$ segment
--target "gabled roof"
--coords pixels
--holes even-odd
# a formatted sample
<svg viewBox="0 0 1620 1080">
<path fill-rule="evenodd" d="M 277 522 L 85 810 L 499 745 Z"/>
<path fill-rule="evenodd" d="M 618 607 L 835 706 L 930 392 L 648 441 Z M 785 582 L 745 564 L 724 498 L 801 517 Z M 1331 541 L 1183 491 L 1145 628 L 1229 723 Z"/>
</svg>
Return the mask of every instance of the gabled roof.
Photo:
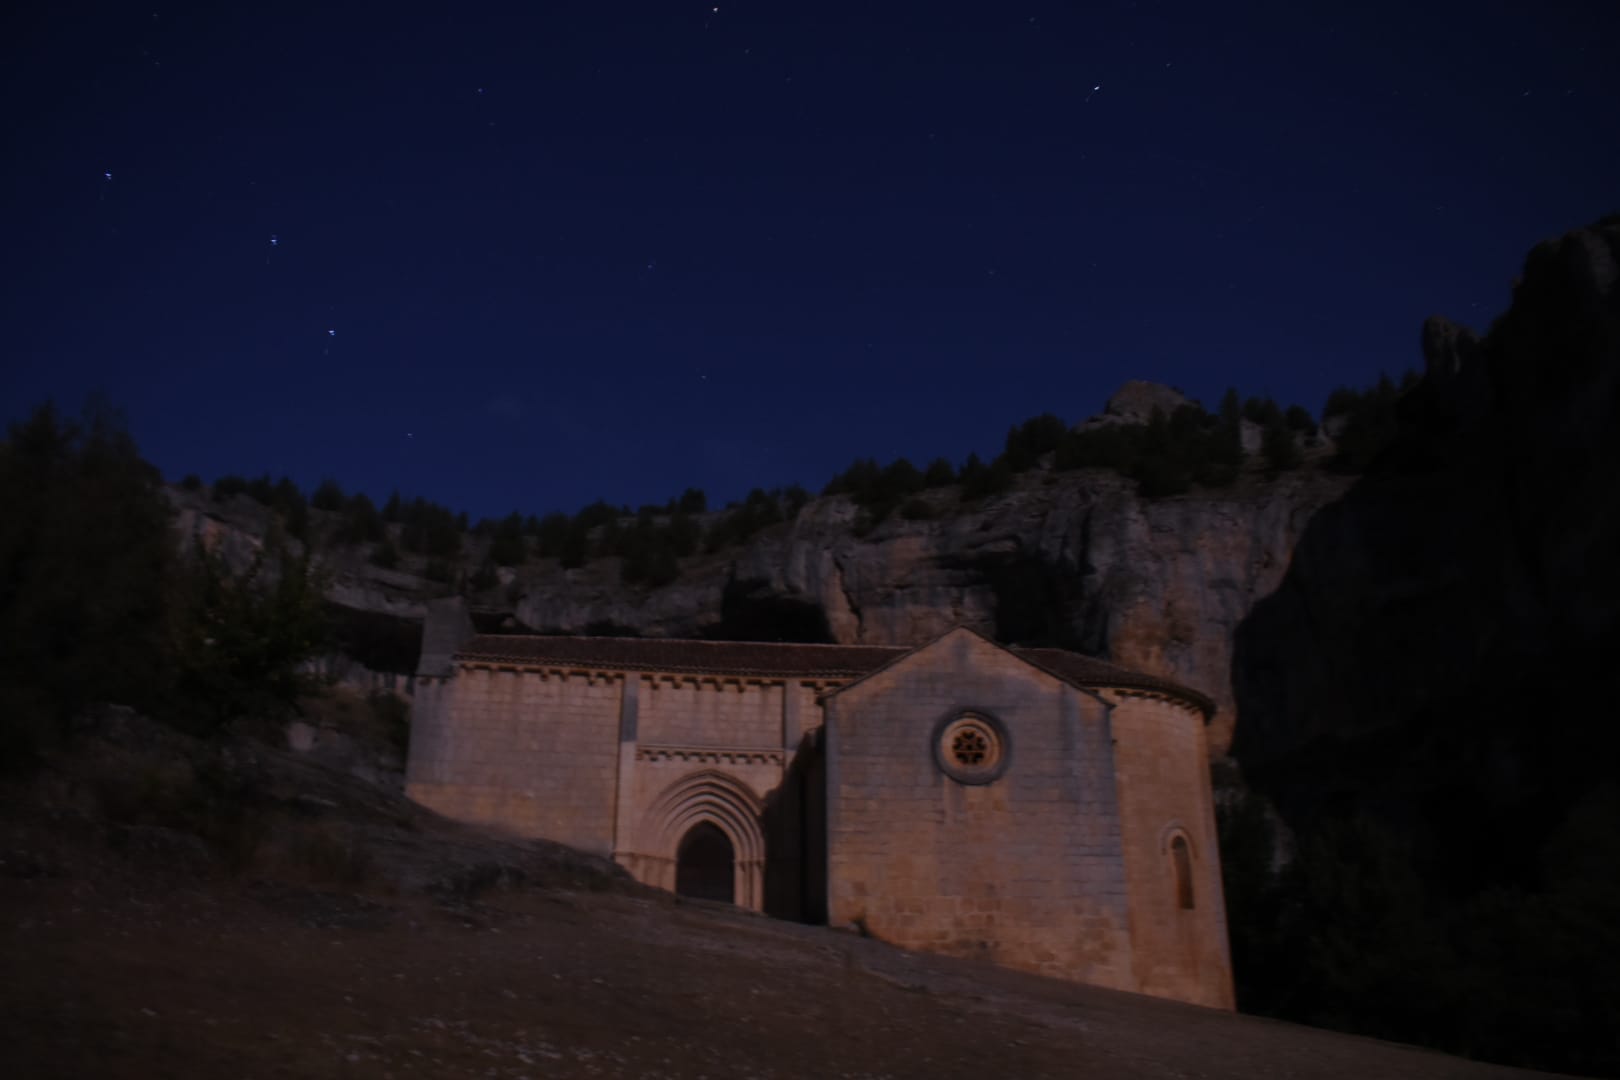
<svg viewBox="0 0 1620 1080">
<path fill-rule="evenodd" d="M 669 639 L 496 634 L 476 634 L 455 650 L 457 662 L 576 666 L 614 670 L 755 677 L 864 679 L 919 649 L 900 646 L 871 646 Z M 1216 711 L 1213 699 L 1176 682 L 1061 649 L 1004 647 L 967 628 L 967 631 L 1062 681 L 1083 689 L 1112 688 L 1162 693 L 1178 698 L 1211 715 Z"/>
<path fill-rule="evenodd" d="M 1083 688 L 1111 688 L 1137 690 L 1168 694 L 1179 698 L 1198 708 L 1208 717 L 1213 715 L 1217 708 L 1214 700 L 1208 696 L 1172 680 L 1140 672 L 1063 649 L 1011 647 L 1008 651 L 1070 684 Z"/>
</svg>

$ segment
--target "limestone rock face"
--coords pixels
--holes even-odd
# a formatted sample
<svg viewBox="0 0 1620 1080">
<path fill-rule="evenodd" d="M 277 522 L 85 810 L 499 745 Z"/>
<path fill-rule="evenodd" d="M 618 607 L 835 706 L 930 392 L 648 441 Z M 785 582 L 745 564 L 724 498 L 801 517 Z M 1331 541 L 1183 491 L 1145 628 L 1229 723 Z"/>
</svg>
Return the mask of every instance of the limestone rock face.
<svg viewBox="0 0 1620 1080">
<path fill-rule="evenodd" d="M 1138 423 L 1147 423 L 1156 409 L 1168 416 L 1182 405 L 1191 404 L 1191 400 L 1174 388 L 1154 382 L 1139 380 L 1129 380 L 1109 400 L 1105 407 L 1104 415 Z"/>
<path fill-rule="evenodd" d="M 855 507 L 845 498 L 816 499 L 791 524 L 767 531 L 727 557 L 693 566 L 674 584 L 648 592 L 626 588 L 593 565 L 535 580 L 517 605 L 518 618 L 531 627 L 574 633 L 602 630 L 657 636 L 769 637 L 771 627 L 821 628 L 821 637 L 842 643 L 917 644 L 963 623 L 1005 643 L 1058 644 L 1183 682 L 1216 698 L 1221 708 L 1211 728 L 1212 753 L 1223 753 L 1236 720 L 1231 687 L 1231 635 L 1255 602 L 1278 585 L 1287 566 L 1289 552 L 1312 513 L 1344 490 L 1345 479 L 1306 471 L 1268 483 L 1246 481 L 1232 490 L 1145 501 L 1120 476 L 1089 471 L 1070 474 L 1030 474 L 1004 496 L 927 521 L 889 520 L 864 538 L 854 536 Z M 954 504 L 954 489 L 930 493 Z"/>
</svg>

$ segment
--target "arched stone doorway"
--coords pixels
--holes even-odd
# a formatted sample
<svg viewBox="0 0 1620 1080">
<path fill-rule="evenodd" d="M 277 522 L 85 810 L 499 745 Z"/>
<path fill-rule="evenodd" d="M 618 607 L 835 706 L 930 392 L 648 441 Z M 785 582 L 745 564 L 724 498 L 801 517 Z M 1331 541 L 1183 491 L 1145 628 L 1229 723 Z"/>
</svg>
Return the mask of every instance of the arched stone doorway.
<svg viewBox="0 0 1620 1080">
<path fill-rule="evenodd" d="M 740 780 L 715 770 L 704 770 L 681 777 L 655 798 L 643 814 L 633 842 L 615 856 L 640 881 L 686 895 L 699 895 L 682 887 L 683 873 L 710 883 L 703 895 L 726 900 L 748 910 L 763 910 L 763 875 L 766 851 L 761 823 L 761 800 Z M 730 866 L 731 886 L 728 893 L 718 895 L 721 864 Z M 689 840 L 697 849 L 689 852 Z"/>
<path fill-rule="evenodd" d="M 695 825 L 686 833 L 678 848 L 676 874 L 676 892 L 681 896 L 735 903 L 735 862 L 732 844 L 723 831 L 711 822 L 704 821 Z"/>
</svg>

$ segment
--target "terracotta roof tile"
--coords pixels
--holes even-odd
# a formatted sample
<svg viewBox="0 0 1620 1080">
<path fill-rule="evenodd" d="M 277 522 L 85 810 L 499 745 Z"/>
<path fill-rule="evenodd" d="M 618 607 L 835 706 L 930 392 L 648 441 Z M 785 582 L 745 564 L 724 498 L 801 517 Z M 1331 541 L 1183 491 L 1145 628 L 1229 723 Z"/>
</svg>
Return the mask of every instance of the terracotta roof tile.
<svg viewBox="0 0 1620 1080">
<path fill-rule="evenodd" d="M 1082 687 L 1103 687 L 1140 690 L 1163 693 L 1178 697 L 1196 706 L 1209 717 L 1216 711 L 1216 703 L 1208 696 L 1172 680 L 1136 671 L 1091 657 L 1061 649 L 1013 647 L 1010 651 L 1071 684 Z"/>
<path fill-rule="evenodd" d="M 702 640 L 499 634 L 475 634 L 455 654 L 460 661 L 590 667 L 603 669 L 762 677 L 862 677 L 914 650 L 906 647 L 715 641 Z M 1165 693 L 1191 703 L 1210 716 L 1216 704 L 1205 695 L 1169 680 L 1061 649 L 1014 647 L 1009 651 L 1070 684 L 1084 688 L 1107 687 Z"/>
<path fill-rule="evenodd" d="M 902 647 L 743 642 L 672 639 L 477 634 L 456 652 L 457 659 L 490 662 L 564 664 L 627 670 L 757 676 L 860 676 L 910 650 Z"/>
</svg>

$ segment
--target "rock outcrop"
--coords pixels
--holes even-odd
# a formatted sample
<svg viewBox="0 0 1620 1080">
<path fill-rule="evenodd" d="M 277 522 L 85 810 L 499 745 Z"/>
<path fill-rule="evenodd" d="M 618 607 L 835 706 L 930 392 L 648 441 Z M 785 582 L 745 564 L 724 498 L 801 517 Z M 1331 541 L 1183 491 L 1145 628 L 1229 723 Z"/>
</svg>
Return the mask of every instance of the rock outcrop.
<svg viewBox="0 0 1620 1080">
<path fill-rule="evenodd" d="M 1607 667 L 1620 634 L 1620 493 L 1613 478 L 1620 457 L 1620 218 L 1539 245 L 1530 255 L 1510 308 L 1483 339 L 1442 319 L 1430 319 L 1422 331 L 1428 373 L 1403 403 L 1401 431 L 1395 443 L 1341 500 L 1324 507 L 1308 525 L 1277 593 L 1261 601 L 1238 631 L 1235 672 L 1241 726 L 1236 749 L 1250 773 L 1273 775 L 1285 800 L 1290 775 L 1299 777 L 1301 801 L 1322 794 L 1293 762 L 1452 717 L 1471 729 L 1476 750 L 1492 739 L 1503 740 L 1494 754 L 1523 762 L 1542 756 L 1520 742 L 1547 737 L 1540 722 L 1579 723 L 1578 718 L 1547 715 L 1565 692 L 1588 693 L 1587 681 Z M 1510 698 L 1524 715 L 1502 715 Z"/>
<path fill-rule="evenodd" d="M 581 634 L 601 627 L 655 636 L 772 636 L 773 626 L 840 643 L 913 644 L 961 623 L 1008 643 L 1057 644 L 1189 684 L 1214 696 L 1221 706 L 1211 730 L 1217 752 L 1223 749 L 1236 721 L 1230 684 L 1232 634 L 1253 605 L 1281 582 L 1290 551 L 1313 513 L 1345 490 L 1346 479 L 1307 471 L 1266 482 L 1250 477 L 1234 489 L 1150 500 L 1135 495 L 1131 482 L 1112 474 L 1089 471 L 1071 474 L 1029 474 L 1015 490 L 977 506 L 950 509 L 931 521 L 890 520 L 863 538 L 853 533 L 856 508 L 844 497 L 813 500 L 793 523 L 764 532 L 733 553 L 695 563 L 676 583 L 648 592 L 628 589 L 597 565 L 531 579 L 516 607 L 520 620 L 534 628 Z M 954 504 L 954 488 L 930 496 Z"/>
</svg>

